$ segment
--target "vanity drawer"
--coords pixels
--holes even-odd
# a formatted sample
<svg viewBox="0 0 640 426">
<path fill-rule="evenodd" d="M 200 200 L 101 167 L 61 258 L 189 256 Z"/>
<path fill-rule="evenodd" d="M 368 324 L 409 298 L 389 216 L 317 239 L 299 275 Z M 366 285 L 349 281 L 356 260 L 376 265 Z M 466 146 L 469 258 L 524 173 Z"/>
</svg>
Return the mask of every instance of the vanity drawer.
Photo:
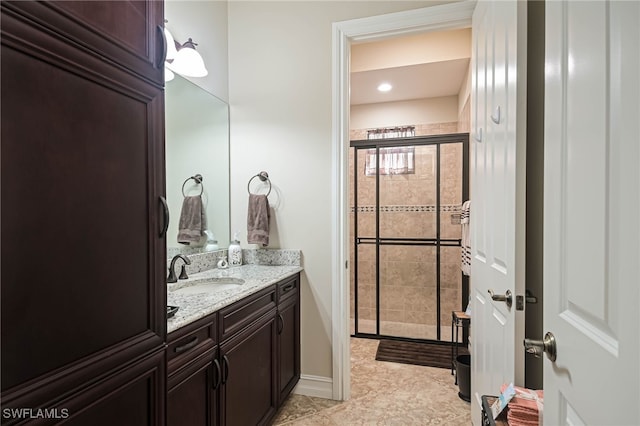
<svg viewBox="0 0 640 426">
<path fill-rule="evenodd" d="M 277 288 L 278 296 L 278 303 L 290 297 L 296 296 L 299 291 L 300 282 L 299 273 L 276 284 Z"/>
<path fill-rule="evenodd" d="M 247 297 L 224 308 L 219 311 L 219 319 L 220 325 L 219 336 L 221 342 L 266 313 L 270 310 L 274 310 L 275 316 L 276 300 L 276 291 L 275 284 L 267 288 Z"/>
<path fill-rule="evenodd" d="M 217 342 L 216 328 L 217 322 L 217 314 L 215 313 L 175 331 L 168 335 L 167 359 L 168 361 L 168 373 L 170 374 L 178 369 L 192 359 L 209 350 L 215 346 Z"/>
</svg>

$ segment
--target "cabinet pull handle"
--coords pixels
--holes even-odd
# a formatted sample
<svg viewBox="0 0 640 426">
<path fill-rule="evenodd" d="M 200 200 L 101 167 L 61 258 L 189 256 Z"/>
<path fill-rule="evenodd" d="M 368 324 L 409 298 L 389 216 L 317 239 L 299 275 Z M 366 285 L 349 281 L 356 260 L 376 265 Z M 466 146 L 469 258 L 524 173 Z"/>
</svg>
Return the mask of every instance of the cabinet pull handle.
<svg viewBox="0 0 640 426">
<path fill-rule="evenodd" d="M 223 373 L 222 383 L 224 384 L 227 382 L 229 373 L 229 361 L 227 356 L 225 354 L 223 357 L 224 375 Z"/>
<path fill-rule="evenodd" d="M 284 320 L 282 315 L 279 311 L 278 314 L 278 321 L 279 319 L 278 328 L 278 334 L 281 334 L 283 330 L 284 326 Z"/>
<path fill-rule="evenodd" d="M 216 371 L 216 379 L 215 383 L 213 387 L 214 390 L 218 389 L 218 388 L 222 382 L 222 378 L 221 367 L 219 362 L 218 359 L 214 359 L 214 364 Z"/>
<path fill-rule="evenodd" d="M 160 238 L 164 238 L 168 229 L 169 223 L 169 208 L 166 200 L 165 197 L 161 196 L 159 198 L 161 202 L 163 209 L 163 220 L 162 225 L 159 232 L 159 236 Z"/>
<path fill-rule="evenodd" d="M 199 340 L 198 336 L 195 336 L 191 341 L 181 346 L 175 348 L 174 350 L 176 353 L 180 353 L 190 349 L 197 345 Z"/>
<path fill-rule="evenodd" d="M 155 64 L 155 68 L 161 68 L 164 64 L 167 53 L 167 41 L 164 34 L 164 29 L 162 25 L 157 25 L 157 29 L 159 33 L 161 42 L 162 42 L 162 48 L 161 52 L 162 52 L 159 63 Z"/>
<path fill-rule="evenodd" d="M 289 291 L 295 287 L 295 283 L 293 282 L 290 283 L 283 287 L 282 292 L 285 293 Z"/>
</svg>

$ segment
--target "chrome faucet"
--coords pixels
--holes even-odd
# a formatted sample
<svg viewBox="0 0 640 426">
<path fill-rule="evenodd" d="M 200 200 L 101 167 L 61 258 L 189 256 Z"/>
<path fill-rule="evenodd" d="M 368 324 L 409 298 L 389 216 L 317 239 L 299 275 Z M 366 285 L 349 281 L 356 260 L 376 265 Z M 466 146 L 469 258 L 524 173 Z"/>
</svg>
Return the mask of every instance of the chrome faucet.
<svg viewBox="0 0 640 426">
<path fill-rule="evenodd" d="M 188 275 L 187 275 L 185 266 L 191 264 L 190 259 L 186 256 L 181 254 L 177 254 L 172 258 L 169 269 L 169 275 L 167 279 L 167 283 L 174 283 L 178 281 L 176 277 L 175 270 L 175 264 L 178 259 L 182 259 L 184 261 L 179 278 L 180 279 L 188 279 Z"/>
</svg>

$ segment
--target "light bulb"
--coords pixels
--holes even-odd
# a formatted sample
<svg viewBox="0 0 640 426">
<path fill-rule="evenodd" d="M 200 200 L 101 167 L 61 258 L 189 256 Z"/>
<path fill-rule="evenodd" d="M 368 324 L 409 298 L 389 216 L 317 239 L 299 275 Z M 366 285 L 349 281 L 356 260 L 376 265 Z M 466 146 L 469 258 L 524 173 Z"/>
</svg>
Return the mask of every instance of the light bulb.
<svg viewBox="0 0 640 426">
<path fill-rule="evenodd" d="M 171 63 L 167 63 L 167 66 L 173 71 L 179 74 L 190 77 L 203 77 L 209 74 L 208 73 L 203 60 L 199 53 L 195 50 L 193 41 L 190 39 L 184 43 Z"/>
</svg>

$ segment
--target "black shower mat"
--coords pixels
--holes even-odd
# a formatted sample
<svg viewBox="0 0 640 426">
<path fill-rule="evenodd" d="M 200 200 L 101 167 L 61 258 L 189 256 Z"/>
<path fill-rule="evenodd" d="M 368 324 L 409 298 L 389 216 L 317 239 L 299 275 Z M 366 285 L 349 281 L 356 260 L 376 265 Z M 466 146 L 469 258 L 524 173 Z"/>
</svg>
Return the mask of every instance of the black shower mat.
<svg viewBox="0 0 640 426">
<path fill-rule="evenodd" d="M 441 368 L 451 368 L 452 363 L 451 352 L 451 344 L 443 343 L 417 342 L 385 339 L 381 339 L 379 343 L 375 359 L 379 361 L 383 361 L 426 366 Z M 466 347 L 460 346 L 458 349 L 458 355 L 469 354 Z"/>
</svg>

